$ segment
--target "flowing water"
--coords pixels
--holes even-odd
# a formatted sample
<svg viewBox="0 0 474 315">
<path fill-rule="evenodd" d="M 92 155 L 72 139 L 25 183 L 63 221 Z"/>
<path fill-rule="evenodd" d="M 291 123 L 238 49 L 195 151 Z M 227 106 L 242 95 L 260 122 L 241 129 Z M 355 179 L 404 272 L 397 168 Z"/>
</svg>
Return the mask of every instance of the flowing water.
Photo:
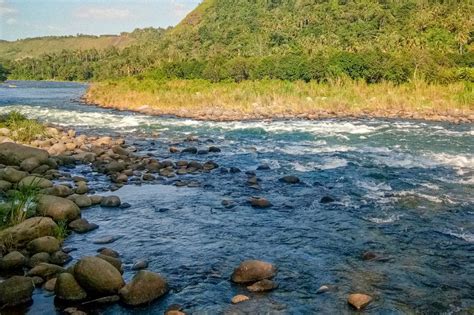
<svg viewBox="0 0 474 315">
<path fill-rule="evenodd" d="M 74 101 L 83 94 L 87 86 L 73 83 L 12 82 L 0 87 L 0 113 L 15 109 L 46 122 L 73 127 L 82 133 L 119 134 L 142 150 L 159 158 L 213 160 L 224 168 L 239 167 L 243 173 L 232 174 L 218 171 L 191 177 L 201 184 L 193 188 L 172 186 L 174 178 L 157 184 L 140 186 L 130 185 L 114 192 L 133 206 L 126 210 L 91 208 L 83 211 L 83 216 L 101 227 L 87 235 L 74 235 L 67 239 L 65 246 L 78 248 L 73 254 L 75 258 L 94 253 L 101 245 L 93 245 L 93 240 L 106 235 L 121 236 L 115 243 L 108 245 L 121 253 L 126 269 L 124 277 L 129 280 L 133 275 L 130 266 L 138 258 L 150 259 L 150 270 L 160 272 L 169 280 L 171 291 L 167 296 L 146 307 L 130 309 L 117 305 L 96 310 L 104 314 L 160 314 L 171 304 L 180 303 L 189 314 L 211 314 L 240 312 L 272 314 L 343 314 L 352 312 L 345 302 L 348 293 L 358 291 L 372 294 L 376 299 L 365 311 L 370 314 L 466 314 L 474 311 L 474 134 L 472 124 L 457 125 L 433 122 L 371 119 L 347 120 L 248 122 L 207 122 L 150 116 L 86 106 Z M 252 296 L 253 302 L 245 306 L 230 306 L 231 297 L 247 290 L 228 281 L 233 269 L 242 260 L 250 258 L 265 260 L 278 265 L 278 290 L 265 294 Z M 169 145 L 180 142 L 190 134 L 199 136 L 199 147 L 214 145 L 222 148 L 222 153 L 203 156 L 175 156 L 168 153 Z M 29 311 L 33 314 L 52 314 L 52 298 L 39 290 Z M 250 196 L 264 196 L 274 204 L 272 208 L 261 210 L 251 208 L 246 201 Z M 260 179 L 261 191 L 247 187 L 245 171 L 255 171 Z M 277 180 L 284 175 L 297 175 L 303 183 L 291 186 Z M 384 259 L 376 261 L 362 261 L 361 254 L 367 250 L 379 253 Z M 223 199 L 234 199 L 236 206 L 230 209 L 221 206 Z M 315 294 L 320 285 L 332 285 L 329 293 Z M 336 202 L 320 203 L 323 196 L 331 196 Z M 271 170 L 255 170 L 264 162 L 270 166 Z"/>
</svg>

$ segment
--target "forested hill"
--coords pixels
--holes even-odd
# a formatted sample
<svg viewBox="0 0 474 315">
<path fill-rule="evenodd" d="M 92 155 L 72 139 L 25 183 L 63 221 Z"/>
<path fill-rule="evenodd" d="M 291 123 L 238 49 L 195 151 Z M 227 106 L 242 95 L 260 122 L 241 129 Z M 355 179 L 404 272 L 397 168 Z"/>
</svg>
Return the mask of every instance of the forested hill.
<svg viewBox="0 0 474 315">
<path fill-rule="evenodd" d="M 374 82 L 385 81 L 405 82 L 413 78 L 421 78 L 427 81 L 448 82 L 473 79 L 474 53 L 473 37 L 474 31 L 472 16 L 474 5 L 471 1 L 383 0 L 205 0 L 176 27 L 166 31 L 156 40 L 138 40 L 129 47 L 120 51 L 80 51 L 45 55 L 38 58 L 24 60 L 11 64 L 12 77 L 34 79 L 98 80 L 128 76 L 147 76 L 158 79 L 169 78 L 192 79 L 200 78 L 212 81 L 258 79 L 269 78 L 291 80 L 313 80 L 324 81 L 342 76 Z"/>
<path fill-rule="evenodd" d="M 122 49 L 127 47 L 149 39 L 161 36 L 164 30 L 160 29 L 148 28 L 146 29 L 138 29 L 130 33 L 124 32 L 119 35 L 106 35 L 96 36 L 88 35 L 66 36 L 50 36 L 24 39 L 13 41 L 4 41 L 0 40 L 0 58 L 6 60 L 17 60 L 29 57 L 39 57 L 46 54 L 52 54 L 59 53 L 65 50 L 71 51 L 76 50 L 87 50 L 91 49 L 102 50 L 110 48 Z"/>
</svg>

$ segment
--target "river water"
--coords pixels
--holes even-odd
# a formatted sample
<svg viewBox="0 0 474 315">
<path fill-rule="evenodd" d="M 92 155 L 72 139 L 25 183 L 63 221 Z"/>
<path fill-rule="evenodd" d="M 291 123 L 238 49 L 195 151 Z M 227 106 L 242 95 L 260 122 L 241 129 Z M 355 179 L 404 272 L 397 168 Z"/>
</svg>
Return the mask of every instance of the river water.
<svg viewBox="0 0 474 315">
<path fill-rule="evenodd" d="M 0 87 L 0 113 L 15 109 L 42 121 L 76 128 L 79 132 L 120 135 L 142 150 L 161 159 L 180 159 L 213 160 L 224 168 L 239 167 L 243 173 L 231 174 L 216 170 L 211 173 L 188 177 L 201 185 L 193 188 L 172 186 L 174 178 L 150 185 L 130 185 L 113 192 L 133 206 L 127 209 L 103 209 L 99 207 L 83 210 L 83 216 L 101 228 L 85 235 L 74 235 L 66 240 L 65 246 L 78 248 L 72 254 L 75 258 L 94 253 L 100 246 L 92 242 L 102 236 L 121 236 L 110 247 L 121 253 L 125 266 L 125 279 L 132 278 L 131 264 L 138 258 L 150 259 L 150 270 L 162 273 L 169 281 L 172 290 L 167 296 L 146 307 L 131 309 L 116 305 L 92 311 L 104 314 L 161 314 L 171 304 L 180 303 L 189 314 L 239 313 L 286 314 L 349 314 L 353 311 L 345 304 L 347 294 L 357 291 L 371 294 L 376 300 L 364 311 L 369 314 L 469 314 L 474 308 L 474 133 L 472 124 L 457 125 L 446 123 L 376 119 L 303 121 L 299 120 L 266 122 L 209 122 L 149 116 L 82 105 L 76 101 L 85 91 L 87 85 L 72 83 L 10 82 Z M 228 281 L 233 269 L 242 260 L 252 258 L 272 262 L 278 266 L 278 289 L 267 294 L 251 295 L 253 301 L 240 306 L 230 306 L 231 297 L 247 290 Z M 168 149 L 171 144 L 179 143 L 190 134 L 200 138 L 199 147 L 214 145 L 223 149 L 219 154 L 190 156 L 170 155 Z M 29 314 L 52 314 L 52 297 L 37 290 L 34 303 L 29 309 Z M 250 196 L 266 196 L 273 204 L 272 208 L 261 210 L 251 208 L 246 202 Z M 260 191 L 248 187 L 246 171 L 255 171 L 260 181 Z M 303 183 L 291 186 L 277 180 L 284 175 L 297 175 Z M 365 261 L 360 258 L 364 251 L 373 251 L 385 258 L 377 261 Z M 237 205 L 230 209 L 221 206 L 223 199 L 233 199 Z M 320 285 L 331 285 L 332 291 L 322 294 L 315 294 Z M 334 198 L 333 203 L 319 203 L 323 196 Z M 260 164 L 268 164 L 271 170 L 256 170 Z"/>
</svg>

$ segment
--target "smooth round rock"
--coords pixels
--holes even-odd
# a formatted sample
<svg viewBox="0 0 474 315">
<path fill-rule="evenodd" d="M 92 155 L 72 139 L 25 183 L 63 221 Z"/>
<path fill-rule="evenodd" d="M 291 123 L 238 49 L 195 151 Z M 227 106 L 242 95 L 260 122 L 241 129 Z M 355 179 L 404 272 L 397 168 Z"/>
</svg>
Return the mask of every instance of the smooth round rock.
<svg viewBox="0 0 474 315">
<path fill-rule="evenodd" d="M 68 301 L 77 301 L 84 300 L 87 296 L 86 292 L 79 284 L 75 279 L 73 275 L 69 273 L 63 273 L 58 276 L 56 281 L 56 285 L 54 289 L 56 296 L 60 299 Z"/>
<path fill-rule="evenodd" d="M 246 301 L 250 299 L 248 296 L 243 295 L 239 294 L 241 295 L 237 295 L 233 297 L 231 301 L 233 303 L 231 304 L 236 304 Z"/>
<path fill-rule="evenodd" d="M 358 310 L 360 310 L 364 308 L 368 305 L 370 304 L 373 299 L 371 296 L 364 294 L 358 293 L 354 293 L 356 294 L 350 294 L 348 298 L 348 303 L 352 306 Z"/>
<path fill-rule="evenodd" d="M 32 294 L 34 290 L 34 285 L 32 279 L 27 277 L 19 276 L 14 276 L 0 283 L 0 306 L 13 306 L 18 305 L 29 302 L 32 298 Z"/>
<path fill-rule="evenodd" d="M 266 279 L 271 279 L 276 275 L 277 269 L 275 266 L 267 262 L 256 260 L 246 260 L 241 263 L 234 271 L 231 278 L 233 282 L 238 283 L 245 283 L 254 282 Z"/>
<path fill-rule="evenodd" d="M 88 256 L 81 259 L 77 262 L 74 268 L 74 274 L 77 281 L 88 293 L 92 293 L 93 295 L 104 296 L 113 295 L 117 293 L 125 284 L 120 273 L 113 265 L 101 258 Z"/>
<path fill-rule="evenodd" d="M 162 296 L 168 292 L 168 285 L 166 280 L 159 274 L 148 271 L 142 270 L 137 273 L 130 282 L 120 289 L 119 294 L 122 300 L 125 304 L 134 306 L 148 303 Z"/>
<path fill-rule="evenodd" d="M 60 241 L 55 238 L 51 236 L 45 236 L 36 239 L 28 243 L 27 248 L 28 251 L 33 254 L 40 253 L 40 252 L 53 253 L 59 250 L 60 248 Z"/>
</svg>

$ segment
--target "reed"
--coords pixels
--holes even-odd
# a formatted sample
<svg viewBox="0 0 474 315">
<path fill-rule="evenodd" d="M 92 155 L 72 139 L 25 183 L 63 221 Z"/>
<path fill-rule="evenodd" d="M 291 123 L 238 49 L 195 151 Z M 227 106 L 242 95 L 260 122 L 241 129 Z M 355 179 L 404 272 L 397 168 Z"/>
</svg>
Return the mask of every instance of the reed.
<svg viewBox="0 0 474 315">
<path fill-rule="evenodd" d="M 232 120 L 258 118 L 289 118 L 293 117 L 314 118 L 349 116 L 359 116 L 440 119 L 447 117 L 472 120 L 474 116 L 474 84 L 467 82 L 460 82 L 447 85 L 428 84 L 424 82 L 414 82 L 398 85 L 388 82 L 372 84 L 344 79 L 328 83 L 307 82 L 299 81 L 293 82 L 274 80 L 212 83 L 202 80 L 182 80 L 160 81 L 148 79 L 140 80 L 133 78 L 92 84 L 85 97 L 87 101 L 103 106 L 126 110 L 135 110 L 155 114 L 168 114 L 199 119 Z"/>
</svg>

